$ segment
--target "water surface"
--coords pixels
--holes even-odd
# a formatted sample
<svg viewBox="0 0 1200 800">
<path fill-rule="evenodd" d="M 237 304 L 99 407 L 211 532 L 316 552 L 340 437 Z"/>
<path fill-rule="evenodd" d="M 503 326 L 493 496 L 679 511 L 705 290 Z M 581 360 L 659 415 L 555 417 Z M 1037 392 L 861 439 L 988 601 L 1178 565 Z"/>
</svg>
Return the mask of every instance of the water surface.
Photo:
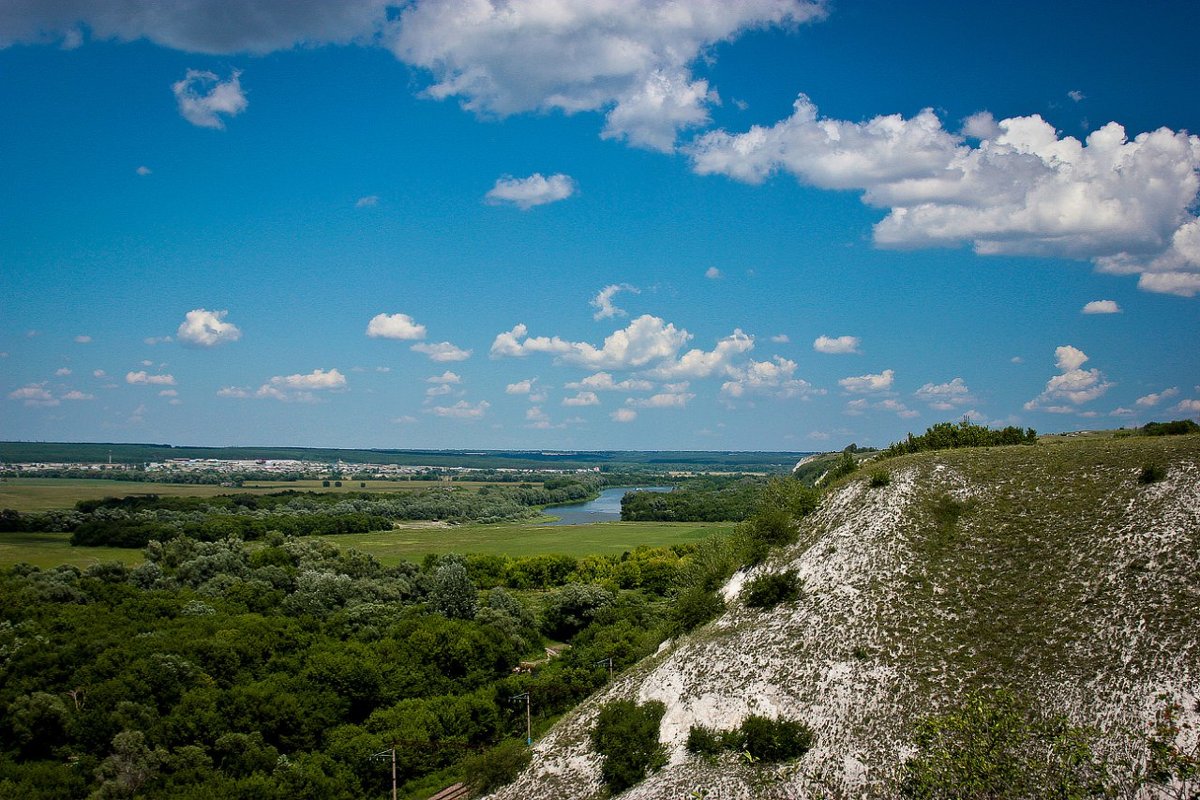
<svg viewBox="0 0 1200 800">
<path fill-rule="evenodd" d="M 545 513 L 560 518 L 546 525 L 572 525 L 614 521 L 620 521 L 621 500 L 625 493 L 632 491 L 670 492 L 673 487 L 666 486 L 657 486 L 653 487 L 613 487 L 602 490 L 599 497 L 587 502 L 547 507 Z"/>
</svg>

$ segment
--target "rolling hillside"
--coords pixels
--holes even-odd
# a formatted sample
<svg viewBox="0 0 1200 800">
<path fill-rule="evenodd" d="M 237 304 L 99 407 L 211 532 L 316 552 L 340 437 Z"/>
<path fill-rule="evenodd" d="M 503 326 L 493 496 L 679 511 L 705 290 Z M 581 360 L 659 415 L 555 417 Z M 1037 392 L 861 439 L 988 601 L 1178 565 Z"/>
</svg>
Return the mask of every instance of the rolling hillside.
<svg viewBox="0 0 1200 800">
<path fill-rule="evenodd" d="M 896 797 L 901 764 L 912 752 L 917 720 L 960 703 L 969 690 L 1003 686 L 1095 731 L 1096 750 L 1120 773 L 1138 764 L 1144 750 L 1144 733 L 1164 693 L 1185 705 L 1185 722 L 1195 722 L 1200 667 L 1200 436 L 1193 437 L 1044 439 L 1036 446 L 947 451 L 902 457 L 885 463 L 891 482 L 875 489 L 861 472 L 834 486 L 817 513 L 802 522 L 801 538 L 755 571 L 796 569 L 805 584 L 801 599 L 766 612 L 747 609 L 736 597 L 747 575 L 738 573 L 723 589 L 729 603 L 724 615 L 629 671 L 566 718 L 537 746 L 530 769 L 494 797 L 605 797 L 588 734 L 600 706 L 611 699 L 659 700 L 667 707 L 658 734 L 668 751 L 669 764 L 626 793 L 627 798 L 736 797 Z M 802 719 L 815 731 L 815 746 L 802 759 L 772 767 L 748 767 L 732 754 L 714 763 L 698 760 L 683 749 L 690 725 L 732 730 L 749 713 Z M 1146 464 L 1165 468 L 1165 478 L 1147 484 L 1138 480 Z"/>
</svg>

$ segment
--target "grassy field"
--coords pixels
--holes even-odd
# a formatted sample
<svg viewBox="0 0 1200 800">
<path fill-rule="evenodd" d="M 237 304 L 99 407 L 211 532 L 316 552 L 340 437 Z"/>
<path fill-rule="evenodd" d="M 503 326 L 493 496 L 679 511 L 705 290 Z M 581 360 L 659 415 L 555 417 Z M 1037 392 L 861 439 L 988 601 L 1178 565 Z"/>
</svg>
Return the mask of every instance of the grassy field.
<svg viewBox="0 0 1200 800">
<path fill-rule="evenodd" d="M 356 492 L 381 493 L 419 490 L 439 486 L 475 488 L 486 485 L 517 485 L 513 484 L 488 484 L 480 482 L 447 482 L 369 480 L 364 482 L 344 480 L 342 487 L 323 487 L 320 480 L 248 482 L 244 487 L 238 488 L 213 485 L 146 483 L 97 479 L 29 478 L 8 478 L 0 482 L 0 507 L 24 512 L 72 508 L 78 500 L 153 494 L 171 496 L 209 497 L 218 495 L 243 493 L 262 494 L 287 490 L 331 492 Z"/>
<path fill-rule="evenodd" d="M 618 554 L 641 545 L 664 546 L 693 542 L 718 532 L 731 531 L 735 523 L 701 523 L 612 522 L 573 526 L 545 526 L 527 523 L 445 526 L 434 523 L 415 523 L 398 530 L 322 537 L 341 548 L 365 551 L 389 566 L 405 560 L 418 561 L 426 554 L 451 552 L 505 554 L 515 556 L 558 553 L 580 556 L 591 554 Z M 142 562 L 142 550 L 104 547 L 71 547 L 69 534 L 41 533 L 0 533 L 0 566 L 25 562 L 44 568 L 65 564 L 85 567 L 98 562 L 115 560 L 130 564 Z"/>
<path fill-rule="evenodd" d="M 83 568 L 100 562 L 117 561 L 131 565 L 144 561 L 141 550 L 109 547 L 71 547 L 69 533 L 18 533 L 0 533 L 0 567 L 21 563 L 27 563 L 43 568 L 67 564 Z"/>
<path fill-rule="evenodd" d="M 405 560 L 420 560 L 426 553 L 485 553 L 518 556 L 553 553 L 581 556 L 591 554 L 619 554 L 640 545 L 667 546 L 697 541 L 715 533 L 731 531 L 736 523 L 607 522 L 572 526 L 550 526 L 527 523 L 508 523 L 484 525 L 441 526 L 431 523 L 418 523 L 391 531 L 323 537 L 342 548 L 352 548 L 369 553 L 387 565 Z"/>
</svg>

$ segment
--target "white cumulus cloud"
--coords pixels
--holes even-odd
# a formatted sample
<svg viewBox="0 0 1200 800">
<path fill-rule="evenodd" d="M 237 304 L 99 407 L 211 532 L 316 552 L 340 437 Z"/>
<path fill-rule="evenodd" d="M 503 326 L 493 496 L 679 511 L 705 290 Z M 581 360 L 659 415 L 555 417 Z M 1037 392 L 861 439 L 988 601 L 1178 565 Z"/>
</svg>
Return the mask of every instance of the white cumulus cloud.
<svg viewBox="0 0 1200 800">
<path fill-rule="evenodd" d="M 392 314 L 380 313 L 375 316 L 369 321 L 366 331 L 367 337 L 403 340 L 416 340 L 423 339 L 426 334 L 426 327 L 415 322 L 409 315 L 401 313 Z"/>
<path fill-rule="evenodd" d="M 1061 373 L 1050 378 L 1043 392 L 1037 397 L 1024 404 L 1025 410 L 1039 410 L 1054 413 L 1075 413 L 1077 406 L 1091 401 L 1103 395 L 1114 385 L 1097 369 L 1083 370 L 1082 366 L 1090 359 L 1084 352 L 1070 345 L 1056 347 L 1056 365 Z"/>
<path fill-rule="evenodd" d="M 290 402 L 317 402 L 316 392 L 343 390 L 347 385 L 347 381 L 343 373 L 335 368 L 327 371 L 319 368 L 309 373 L 300 373 L 283 376 L 274 376 L 256 390 L 252 391 L 246 388 L 231 386 L 219 389 L 216 396 L 230 398 L 267 398 Z"/>
<path fill-rule="evenodd" d="M 658 393 L 649 397 L 640 399 L 630 398 L 626 400 L 626 405 L 631 407 L 652 409 L 671 408 L 683 408 L 696 395 L 687 392 Z"/>
<path fill-rule="evenodd" d="M 945 128 L 930 108 L 908 119 L 899 115 L 879 116 L 860 123 L 821 117 L 808 97 L 798 98 L 791 116 L 769 127 L 756 126 L 741 134 L 715 130 L 698 138 L 689 149 L 697 173 L 722 174 L 747 182 L 761 182 L 779 170 L 819 188 L 861 190 L 864 202 L 888 211 L 874 229 L 875 243 L 890 247 L 919 247 L 969 244 L 982 255 L 1026 255 L 1091 260 L 1101 272 L 1139 274 L 1141 289 L 1191 296 L 1200 290 L 1200 225 L 1192 212 L 1200 185 L 1200 137 L 1163 128 L 1129 138 L 1121 125 L 1110 122 L 1082 140 L 1061 135 L 1038 115 L 999 120 L 992 131 L 975 118 L 968 134 L 983 137 L 975 147 Z"/>
<path fill-rule="evenodd" d="M 575 390 L 604 391 L 651 391 L 654 387 L 654 382 L 638 379 L 627 379 L 616 382 L 611 373 L 601 371 L 588 376 L 579 381 L 566 383 L 564 388 Z"/>
<path fill-rule="evenodd" d="M 74 342 L 84 344 L 92 342 L 92 337 L 89 335 L 81 334 L 74 337 Z"/>
<path fill-rule="evenodd" d="M 496 337 L 491 348 L 492 357 L 522 357 L 537 353 L 553 354 L 564 363 L 578 364 L 595 369 L 605 368 L 610 369 L 635 368 L 673 357 L 691 336 L 688 332 L 651 315 L 644 315 L 632 321 L 628 326 L 609 335 L 600 347 L 584 342 L 570 342 L 557 337 L 529 337 L 527 327 L 522 323 Z"/>
<path fill-rule="evenodd" d="M 852 393 L 867 393 L 885 391 L 889 390 L 892 386 L 894 378 L 894 370 L 888 369 L 878 374 L 868 374 L 860 376 L 848 377 L 838 380 L 839 385 L 846 391 Z"/>
<path fill-rule="evenodd" d="M 722 275 L 721 271 L 716 266 L 711 266 L 706 269 L 704 274 L 707 279 L 714 280 L 720 279 Z"/>
<path fill-rule="evenodd" d="M 652 377 L 667 380 L 678 378 L 701 378 L 716 374 L 726 373 L 730 370 L 732 361 L 738 356 L 754 349 L 754 338 L 736 328 L 732 334 L 719 340 L 713 350 L 709 351 L 698 349 L 689 350 L 676 360 L 668 360 L 646 373 Z"/>
<path fill-rule="evenodd" d="M 610 413 L 610 418 L 614 421 L 620 423 L 628 423 L 634 421 L 638 415 L 635 410 L 628 408 L 620 408 Z"/>
<path fill-rule="evenodd" d="M 238 341 L 243 333 L 235 324 L 225 321 L 227 310 L 211 311 L 202 308 L 188 311 L 176 334 L 177 339 L 187 345 L 202 347 L 211 347 L 226 343 Z"/>
<path fill-rule="evenodd" d="M 947 411 L 955 408 L 974 403 L 975 399 L 962 377 L 956 377 L 950 381 L 942 384 L 926 383 L 915 392 L 916 397 L 936 410 Z"/>
<path fill-rule="evenodd" d="M 1108 300 L 1098 300 L 1087 302 L 1080 312 L 1086 314 L 1113 314 L 1120 313 L 1121 309 L 1116 301 Z"/>
<path fill-rule="evenodd" d="M 437 343 L 419 343 L 411 346 L 410 350 L 425 354 L 432 360 L 436 362 L 447 362 L 462 361 L 467 359 L 473 354 L 471 350 L 460 348 L 448 341 Z"/>
<path fill-rule="evenodd" d="M 508 176 L 500 178 L 484 197 L 488 203 L 496 205 L 502 204 L 513 205 L 523 210 L 567 199 L 575 193 L 576 187 L 574 180 L 570 176 L 560 173 L 546 177 L 539 173 L 535 173 L 525 178 L 515 178 Z"/>
<path fill-rule="evenodd" d="M 404 62 L 428 69 L 434 80 L 425 92 L 434 99 L 457 98 L 465 108 L 481 114 L 504 115 L 527 111 L 604 111 L 608 117 L 603 136 L 627 140 L 632 145 L 666 151 L 672 150 L 678 129 L 707 123 L 716 94 L 705 80 L 693 77 L 690 66 L 715 44 L 731 40 L 753 28 L 804 22 L 823 15 L 823 5 L 802 0 L 690 0 L 686 3 L 664 3 L 651 0 L 596 2 L 589 0 L 511 0 L 507 2 L 415 3 L 402 10 L 392 50 Z"/>
<path fill-rule="evenodd" d="M 827 354 L 859 354 L 861 341 L 859 337 L 847 335 L 836 337 L 821 335 L 814 340 L 813 347 L 815 351 Z"/>
<path fill-rule="evenodd" d="M 1162 401 L 1178 395 L 1180 391 L 1178 387 L 1171 387 L 1157 393 L 1153 393 L 1137 398 L 1136 405 L 1144 408 L 1148 408 L 1156 406 Z"/>
<path fill-rule="evenodd" d="M 532 393 L 533 385 L 537 378 L 533 379 L 526 379 L 507 385 L 505 390 L 507 394 L 522 395 L 527 395 Z"/>
<path fill-rule="evenodd" d="M 458 384 L 462 381 L 461 376 L 447 369 L 442 375 L 429 377 L 425 382 L 437 384 Z"/>
<path fill-rule="evenodd" d="M 95 395 L 76 390 L 72 390 L 65 393 L 62 397 L 62 399 L 70 401 L 86 401 L 95 400 Z"/>
<path fill-rule="evenodd" d="M 580 391 L 575 396 L 562 399 L 562 405 L 572 407 L 592 406 L 601 404 L 596 392 L 586 391 Z"/>
<path fill-rule="evenodd" d="M 7 397 L 12 400 L 22 401 L 25 406 L 32 407 L 50 407 L 59 405 L 59 401 L 46 389 L 44 384 L 28 384 L 10 392 Z"/>
<path fill-rule="evenodd" d="M 175 385 L 176 381 L 173 375 L 167 374 L 149 374 L 146 370 L 127 372 L 125 377 L 126 383 L 133 385 Z"/>
<path fill-rule="evenodd" d="M 249 105 L 240 83 L 241 71 L 233 70 L 227 80 L 223 81 L 212 71 L 188 69 L 184 78 L 172 85 L 180 114 L 193 125 L 216 129 L 225 129 L 223 117 L 233 117 L 243 112 Z"/>
<path fill-rule="evenodd" d="M 486 400 L 473 405 L 464 400 L 458 402 L 451 406 L 437 406 L 426 409 L 426 412 L 442 418 L 469 420 L 482 418 L 490 405 Z"/>
<path fill-rule="evenodd" d="M 798 365 L 795 361 L 776 356 L 771 361 L 751 361 L 743 367 L 735 367 L 730 370 L 732 378 L 721 385 L 721 393 L 727 398 L 738 398 L 755 394 L 786 398 L 824 394 L 824 390 L 815 389 L 809 382 L 793 376 Z"/>
</svg>

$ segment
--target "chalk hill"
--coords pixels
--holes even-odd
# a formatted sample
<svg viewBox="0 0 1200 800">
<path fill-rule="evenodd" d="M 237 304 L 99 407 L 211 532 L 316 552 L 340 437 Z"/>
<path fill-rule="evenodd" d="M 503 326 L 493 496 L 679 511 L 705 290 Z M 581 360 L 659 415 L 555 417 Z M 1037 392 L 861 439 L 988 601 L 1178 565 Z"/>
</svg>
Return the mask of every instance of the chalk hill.
<svg viewBox="0 0 1200 800">
<path fill-rule="evenodd" d="M 1130 732 L 1144 731 L 1163 692 L 1195 709 L 1200 680 L 1200 436 L 1108 438 L 1044 438 L 1038 445 L 927 453 L 888 461 L 889 485 L 871 488 L 868 468 L 835 486 L 815 514 L 803 521 L 800 540 L 753 571 L 796 569 L 805 582 L 802 599 L 765 612 L 746 608 L 736 597 L 747 575 L 739 572 L 724 589 L 729 604 L 724 615 L 636 666 L 560 722 L 535 748 L 532 766 L 496 798 L 604 797 L 589 733 L 600 705 L 611 699 L 659 700 L 668 707 L 659 731 L 671 763 L 622 796 L 629 798 L 684 798 L 699 789 L 708 797 L 894 797 L 900 766 L 912 749 L 915 721 L 954 704 L 975 687 L 1006 686 L 1098 732 L 1098 750 L 1118 762 L 1134 763 L 1138 751 Z M 749 713 L 803 719 L 816 733 L 815 747 L 801 760 L 766 769 L 741 765 L 734 753 L 712 764 L 690 756 L 683 747 L 691 724 L 731 730 Z M 1145 485 L 1138 478 L 1147 463 L 1166 468 L 1166 478 Z"/>
</svg>

